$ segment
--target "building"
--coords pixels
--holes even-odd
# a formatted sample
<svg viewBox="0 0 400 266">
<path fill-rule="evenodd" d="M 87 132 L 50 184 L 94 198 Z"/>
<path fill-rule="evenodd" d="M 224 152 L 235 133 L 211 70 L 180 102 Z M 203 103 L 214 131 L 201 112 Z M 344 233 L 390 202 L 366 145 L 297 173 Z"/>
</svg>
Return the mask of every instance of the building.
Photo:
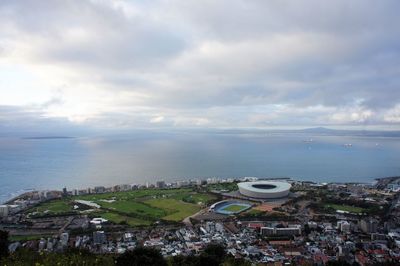
<svg viewBox="0 0 400 266">
<path fill-rule="evenodd" d="M 97 186 L 94 188 L 94 192 L 97 193 L 104 193 L 105 191 L 105 187 L 103 186 Z"/>
<path fill-rule="evenodd" d="M 344 233 L 349 233 L 350 231 L 350 223 L 346 221 L 342 220 L 337 222 L 337 226 L 338 230 L 339 230 Z"/>
<path fill-rule="evenodd" d="M 301 226 L 299 225 L 291 225 L 293 226 L 280 228 L 274 227 L 261 227 L 261 234 L 264 236 L 289 236 L 300 235 L 301 233 Z"/>
<path fill-rule="evenodd" d="M 87 189 L 80 189 L 82 190 L 78 190 L 78 195 L 83 195 L 88 194 Z"/>
<path fill-rule="evenodd" d="M 67 246 L 68 245 L 69 235 L 67 232 L 65 232 L 61 234 L 60 237 L 60 241 L 63 246 Z"/>
<path fill-rule="evenodd" d="M 360 226 L 361 230 L 365 233 L 376 233 L 377 231 L 378 221 L 376 219 L 370 218 L 365 218 L 360 221 Z"/>
<path fill-rule="evenodd" d="M 218 182 L 217 178 L 213 177 L 215 178 L 207 178 L 206 182 L 208 183 L 206 184 L 214 184 L 218 183 Z"/>
<path fill-rule="evenodd" d="M 128 184 L 123 184 L 118 187 L 120 187 L 120 191 L 128 191 L 132 189 L 132 185 Z"/>
<path fill-rule="evenodd" d="M 185 180 L 180 180 L 182 181 L 177 181 L 177 187 L 179 188 L 180 187 L 184 187 L 189 186 L 189 181 Z"/>
<path fill-rule="evenodd" d="M 93 218 L 90 222 L 91 224 L 96 225 L 102 225 L 100 224 L 105 223 L 109 221 L 103 218 L 99 217 L 100 218 Z"/>
<path fill-rule="evenodd" d="M 5 217 L 9 215 L 9 206 L 7 205 L 0 205 L 0 217 Z"/>
<path fill-rule="evenodd" d="M 317 223 L 313 221 L 309 221 L 307 224 L 310 229 L 317 229 L 318 228 L 318 224 Z"/>
<path fill-rule="evenodd" d="M 387 189 L 393 192 L 398 192 L 400 189 L 400 184 L 396 183 L 390 183 L 387 185 Z"/>
<path fill-rule="evenodd" d="M 165 182 L 163 181 L 157 181 L 156 183 L 156 187 L 159 188 L 165 188 L 166 186 Z"/>
<path fill-rule="evenodd" d="M 290 191 L 291 186 L 289 183 L 280 181 L 254 181 L 252 182 L 244 182 L 238 183 L 239 191 L 242 195 L 253 198 L 266 199 L 280 198 L 287 197 Z"/>
<path fill-rule="evenodd" d="M 104 232 L 105 231 L 96 231 L 94 232 L 93 233 L 93 240 L 94 244 L 102 244 L 106 243 L 106 236 Z"/>
<path fill-rule="evenodd" d="M 22 207 L 19 205 L 11 204 L 13 205 L 7 205 L 8 207 L 8 213 L 10 214 L 14 214 L 22 210 Z"/>
</svg>

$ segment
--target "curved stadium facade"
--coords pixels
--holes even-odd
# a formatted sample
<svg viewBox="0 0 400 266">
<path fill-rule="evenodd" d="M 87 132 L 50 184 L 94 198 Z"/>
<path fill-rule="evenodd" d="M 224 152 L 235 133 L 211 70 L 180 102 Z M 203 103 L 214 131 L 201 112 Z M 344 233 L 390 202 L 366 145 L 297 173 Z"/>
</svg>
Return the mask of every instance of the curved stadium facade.
<svg viewBox="0 0 400 266">
<path fill-rule="evenodd" d="M 255 181 L 253 182 L 246 182 L 238 183 L 239 191 L 242 195 L 253 198 L 266 199 L 282 198 L 288 196 L 291 186 L 288 182 L 272 181 Z"/>
</svg>

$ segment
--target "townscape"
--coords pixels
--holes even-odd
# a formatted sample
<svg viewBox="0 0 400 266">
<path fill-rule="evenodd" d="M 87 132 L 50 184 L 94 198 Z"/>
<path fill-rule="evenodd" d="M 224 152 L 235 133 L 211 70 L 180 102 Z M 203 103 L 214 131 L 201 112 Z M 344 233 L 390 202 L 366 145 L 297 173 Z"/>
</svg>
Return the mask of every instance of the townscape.
<svg viewBox="0 0 400 266">
<path fill-rule="evenodd" d="M 21 248 L 27 248 L 40 252 L 62 252 L 70 248 L 82 249 L 98 254 L 120 254 L 140 246 L 155 248 L 165 257 L 199 254 L 209 243 L 220 244 L 225 248 L 228 255 L 262 265 L 282 265 L 286 264 L 301 265 L 324 265 L 336 261 L 353 265 L 374 265 L 382 263 L 393 265 L 400 262 L 400 206 L 398 194 L 400 186 L 400 178 L 380 178 L 375 184 L 341 183 L 322 184 L 286 179 L 277 182 L 291 184 L 290 191 L 286 197 L 274 199 L 263 199 L 247 197 L 237 192 L 238 184 L 256 182 L 257 178 L 225 179 L 213 179 L 167 183 L 160 181 L 153 185 L 121 185 L 110 188 L 100 187 L 86 190 L 36 191 L 23 194 L 0 206 L 1 223 L 0 229 L 10 232 L 9 249 L 10 254 Z M 263 181 L 275 184 L 277 180 L 270 181 Z"/>
</svg>

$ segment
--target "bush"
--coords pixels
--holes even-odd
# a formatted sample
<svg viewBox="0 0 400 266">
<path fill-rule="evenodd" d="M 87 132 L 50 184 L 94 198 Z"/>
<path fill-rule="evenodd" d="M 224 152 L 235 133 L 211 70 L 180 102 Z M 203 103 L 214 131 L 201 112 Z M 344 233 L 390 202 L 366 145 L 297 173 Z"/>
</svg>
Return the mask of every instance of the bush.
<svg viewBox="0 0 400 266">
<path fill-rule="evenodd" d="M 200 262 L 200 265 L 214 266 L 218 266 L 223 262 L 226 257 L 226 252 L 224 247 L 220 245 L 216 244 L 209 244 L 202 253 L 199 258 Z"/>
<path fill-rule="evenodd" d="M 166 266 L 167 264 L 166 260 L 163 257 L 157 250 L 150 248 L 142 247 L 138 247 L 131 251 L 128 251 L 118 257 L 117 256 L 116 265 L 119 266 L 143 266 L 141 265 L 150 266 Z"/>
<path fill-rule="evenodd" d="M 0 265 L 14 266 L 37 265 L 43 266 L 64 265 L 87 266 L 107 266 L 114 265 L 114 257 L 110 255 L 98 255 L 83 251 L 77 250 L 72 250 L 61 254 L 57 253 L 46 253 L 42 252 L 38 253 L 29 249 L 22 248 L 11 254 L 7 258 L 3 258 Z"/>
<path fill-rule="evenodd" d="M 8 239 L 9 235 L 7 231 L 4 231 L 0 230 L 0 260 L 5 257 L 8 256 L 8 247 L 9 241 Z"/>
</svg>

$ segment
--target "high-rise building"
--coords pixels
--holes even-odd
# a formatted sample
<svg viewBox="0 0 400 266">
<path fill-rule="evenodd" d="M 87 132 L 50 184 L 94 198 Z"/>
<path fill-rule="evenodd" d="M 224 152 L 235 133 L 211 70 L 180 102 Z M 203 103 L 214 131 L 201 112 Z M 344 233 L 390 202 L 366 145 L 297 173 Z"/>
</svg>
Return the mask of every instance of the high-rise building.
<svg viewBox="0 0 400 266">
<path fill-rule="evenodd" d="M 165 188 L 166 185 L 164 181 L 157 181 L 156 183 L 156 187 L 159 188 Z"/>
<path fill-rule="evenodd" d="M 104 193 L 105 191 L 105 187 L 103 186 L 96 186 L 94 189 L 95 193 Z"/>
<path fill-rule="evenodd" d="M 4 217 L 8 216 L 9 212 L 9 206 L 7 205 L 0 205 L 0 217 Z"/>
<path fill-rule="evenodd" d="M 370 218 L 365 218 L 360 221 L 360 226 L 361 230 L 365 233 L 376 233 L 377 231 L 378 221 L 376 219 Z"/>
<path fill-rule="evenodd" d="M 94 244 L 101 244 L 106 243 L 106 236 L 104 232 L 105 231 L 96 231 L 94 232 L 93 233 L 93 240 Z"/>
</svg>

